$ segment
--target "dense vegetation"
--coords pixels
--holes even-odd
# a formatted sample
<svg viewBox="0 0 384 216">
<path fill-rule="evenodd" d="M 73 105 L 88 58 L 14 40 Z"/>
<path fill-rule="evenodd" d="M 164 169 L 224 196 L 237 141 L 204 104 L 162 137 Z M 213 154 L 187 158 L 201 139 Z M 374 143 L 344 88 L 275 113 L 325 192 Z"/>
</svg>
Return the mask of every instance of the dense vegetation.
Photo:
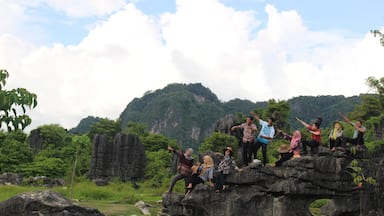
<svg viewBox="0 0 384 216">
<path fill-rule="evenodd" d="M 200 84 L 171 84 L 164 88 L 154 91 L 148 91 L 142 98 L 136 98 L 131 102 L 127 106 L 120 116 L 121 126 L 125 127 L 128 122 L 140 122 L 145 124 L 150 132 L 159 133 L 176 140 L 182 147 L 191 146 L 198 150 L 200 143 L 213 132 L 215 122 L 220 118 L 228 114 L 238 114 L 247 115 L 252 110 L 261 111 L 269 105 L 277 104 L 277 106 L 284 105 L 280 108 L 290 111 L 281 113 L 275 112 L 274 117 L 278 119 L 278 127 L 285 129 L 296 129 L 301 127 L 294 118 L 298 116 L 307 121 L 310 121 L 320 115 L 324 118 L 323 126 L 329 127 L 333 121 L 339 119 L 338 112 L 348 113 L 353 111 L 354 107 L 361 102 L 365 95 L 352 97 L 336 96 L 304 96 L 292 98 L 287 101 L 277 101 L 273 100 L 264 102 L 252 102 L 248 100 L 234 99 L 227 102 L 223 102 L 219 101 L 216 95 Z M 89 132 L 91 124 L 101 119 L 94 117 L 87 117 L 81 121 L 77 127 L 70 132 L 83 133 Z M 269 113 L 258 113 L 264 115 L 272 115 L 276 108 L 271 107 Z"/>
</svg>

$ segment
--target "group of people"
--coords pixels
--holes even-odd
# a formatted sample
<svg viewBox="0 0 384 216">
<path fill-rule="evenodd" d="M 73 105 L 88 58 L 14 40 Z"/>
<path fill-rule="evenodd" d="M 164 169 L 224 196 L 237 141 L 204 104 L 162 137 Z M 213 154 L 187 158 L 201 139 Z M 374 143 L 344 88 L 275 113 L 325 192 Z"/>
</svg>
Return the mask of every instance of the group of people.
<svg viewBox="0 0 384 216">
<path fill-rule="evenodd" d="M 203 156 L 203 162 L 201 165 L 198 161 L 195 165 L 192 156 L 193 149 L 189 148 L 183 153 L 180 151 L 176 151 L 173 147 L 168 147 L 168 150 L 178 155 L 179 159 L 177 173 L 172 180 L 167 193 L 171 193 L 177 181 L 184 179 L 186 188 L 185 195 L 187 196 L 197 184 L 208 182 L 211 187 L 214 187 L 216 192 L 218 193 L 224 190 L 224 186 L 226 179 L 232 169 L 240 171 L 242 170 L 237 167 L 235 160 L 233 158 L 233 151 L 232 147 L 226 147 L 224 150 L 224 156 L 217 168 L 217 172 L 218 171 L 215 183 L 213 183 L 214 172 L 215 170 L 214 162 L 211 156 L 207 155 Z"/>
<path fill-rule="evenodd" d="M 231 147 L 227 147 L 223 150 L 224 156 L 217 168 L 217 174 L 215 184 L 213 180 L 215 168 L 214 162 L 211 156 L 205 155 L 203 159 L 203 164 L 195 163 L 192 157 L 193 150 L 189 148 L 185 152 L 177 151 L 171 147 L 167 149 L 178 155 L 179 161 L 177 170 L 179 171 L 173 178 L 169 187 L 168 193 L 171 193 L 177 181 L 185 179 L 186 194 L 187 196 L 197 184 L 208 182 L 211 187 L 214 187 L 216 192 L 220 192 L 224 190 L 224 185 L 231 170 L 243 171 L 237 167 L 233 155 L 233 151 Z M 253 159 L 257 159 L 257 152 L 261 147 L 263 159 L 262 163 L 265 167 L 268 161 L 267 154 L 267 146 L 275 137 L 274 119 L 271 117 L 264 121 L 252 111 L 251 115 L 246 118 L 245 123 L 232 127 L 231 130 L 242 129 L 243 135 L 241 144 L 242 150 L 242 166 L 245 167 L 249 165 Z M 298 118 L 295 119 L 307 129 L 311 136 L 310 140 L 306 140 L 302 139 L 301 133 L 298 129 L 291 135 L 281 130 L 276 130 L 283 134 L 285 139 L 290 141 L 289 145 L 282 144 L 278 150 L 280 156 L 273 166 L 280 166 L 286 161 L 293 157 L 297 157 L 308 154 L 307 147 L 311 149 L 310 155 L 317 155 L 320 144 L 322 144 L 321 131 L 320 127 L 323 120 L 321 117 L 317 117 L 313 123 L 309 124 Z M 344 136 L 342 123 L 338 121 L 333 123 L 333 127 L 329 135 L 329 146 L 332 152 L 339 148 L 344 150 L 348 143 L 352 144 L 364 149 L 364 135 L 366 130 L 361 120 L 353 122 L 340 112 L 339 114 L 343 120 L 354 127 L 354 132 L 353 137 L 349 138 Z M 260 125 L 259 130 L 254 121 Z"/>
</svg>

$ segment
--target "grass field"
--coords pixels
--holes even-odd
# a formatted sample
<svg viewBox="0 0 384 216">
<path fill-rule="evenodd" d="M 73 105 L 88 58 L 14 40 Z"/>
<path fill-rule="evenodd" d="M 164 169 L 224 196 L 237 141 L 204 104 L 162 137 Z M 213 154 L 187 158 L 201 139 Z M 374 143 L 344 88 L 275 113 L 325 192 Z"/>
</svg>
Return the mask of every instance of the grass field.
<svg viewBox="0 0 384 216">
<path fill-rule="evenodd" d="M 140 184 L 140 188 L 136 190 L 132 187 L 130 183 L 112 182 L 108 186 L 99 187 L 87 180 L 82 180 L 74 185 L 72 199 L 81 206 L 94 208 L 98 209 L 107 216 L 121 216 L 142 215 L 141 211 L 133 205 L 137 202 L 141 200 L 152 207 L 150 209 L 152 215 L 156 215 L 162 205 L 157 201 L 161 201 L 161 195 L 166 191 L 167 183 L 160 187 L 155 187 L 149 186 L 144 183 Z M 0 202 L 10 198 L 21 193 L 34 191 L 45 190 L 48 188 L 24 186 L 2 185 L 0 188 Z M 70 189 L 67 187 L 57 187 L 50 189 L 62 194 L 68 198 L 70 198 Z M 182 184 L 178 184 L 175 189 L 177 191 L 182 191 Z"/>
<path fill-rule="evenodd" d="M 99 211 L 108 216 L 130 216 L 135 215 L 139 216 L 142 215 L 141 211 L 133 205 L 137 202 L 141 200 L 150 205 L 150 211 L 152 215 L 156 215 L 161 207 L 160 201 L 162 193 L 166 191 L 167 183 L 160 187 L 153 187 L 144 183 L 140 184 L 140 189 L 136 190 L 132 187 L 130 183 L 112 182 L 108 186 L 98 187 L 92 182 L 86 180 L 82 180 L 74 185 L 72 200 L 81 206 L 99 209 Z M 17 194 L 33 191 L 45 190 L 47 188 L 37 187 L 5 185 L 0 186 L 0 202 L 10 198 Z M 327 204 L 327 200 L 318 200 L 311 204 L 310 210 L 314 216 L 321 216 L 319 209 L 322 205 Z M 70 191 L 68 187 L 57 187 L 50 189 L 62 194 L 68 198 L 70 198 L 69 191 Z M 183 184 L 179 182 L 174 191 L 181 193 Z"/>
</svg>

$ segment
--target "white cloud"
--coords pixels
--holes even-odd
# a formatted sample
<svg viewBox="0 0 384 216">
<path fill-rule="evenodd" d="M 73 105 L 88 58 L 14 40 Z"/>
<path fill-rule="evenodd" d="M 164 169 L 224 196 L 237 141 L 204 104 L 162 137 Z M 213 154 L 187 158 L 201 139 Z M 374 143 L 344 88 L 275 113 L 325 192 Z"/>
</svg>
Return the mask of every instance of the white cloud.
<svg viewBox="0 0 384 216">
<path fill-rule="evenodd" d="M 177 0 L 177 9 L 175 13 L 164 14 L 158 19 L 143 13 L 130 3 L 104 21 L 97 24 L 79 44 L 72 46 L 57 44 L 48 47 L 30 44 L 9 34 L 0 33 L 0 66 L 8 69 L 11 73 L 9 87 L 22 86 L 38 94 L 39 105 L 32 115 L 34 122 L 32 127 L 45 123 L 59 123 L 66 127 L 72 127 L 83 117 L 89 115 L 106 116 L 116 119 L 127 103 L 147 91 L 163 87 L 171 82 L 201 82 L 213 90 L 221 99 L 226 100 L 237 97 L 250 99 L 255 101 L 276 98 L 282 99 L 300 95 L 342 94 L 351 95 L 368 91 L 363 80 L 369 76 L 384 76 L 379 70 L 384 67 L 384 48 L 380 46 L 377 39 L 368 34 L 363 38 L 356 38 L 352 40 L 340 33 L 312 31 L 304 25 L 301 16 L 296 11 L 279 11 L 272 5 L 266 6 L 265 10 L 268 16 L 268 21 L 265 27 L 261 29 L 254 11 L 237 11 L 222 4 L 217 0 Z M 8 22 L 0 22 L 0 27 L 9 26 Z"/>
</svg>

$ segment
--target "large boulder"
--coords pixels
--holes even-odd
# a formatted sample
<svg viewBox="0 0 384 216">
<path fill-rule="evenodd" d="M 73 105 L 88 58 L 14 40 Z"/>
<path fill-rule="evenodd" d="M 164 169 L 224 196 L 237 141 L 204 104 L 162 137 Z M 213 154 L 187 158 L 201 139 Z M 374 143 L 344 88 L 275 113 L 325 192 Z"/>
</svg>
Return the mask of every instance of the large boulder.
<svg viewBox="0 0 384 216">
<path fill-rule="evenodd" d="M 117 177 L 124 181 L 133 181 L 144 176 L 144 172 L 146 164 L 146 158 L 144 146 L 140 141 L 138 137 L 133 135 L 119 133 L 114 137 L 113 143 L 109 143 L 107 137 L 103 135 L 95 135 L 93 141 L 92 156 L 90 170 L 88 176 L 92 179 L 107 179 Z"/>
<path fill-rule="evenodd" d="M 9 185 L 18 185 L 22 183 L 23 177 L 22 175 L 15 173 L 4 173 L 0 175 L 0 185 L 4 184 Z"/>
<path fill-rule="evenodd" d="M 64 197 L 60 194 L 52 191 L 47 190 L 45 191 L 41 191 L 25 193 L 17 195 L 5 201 L 0 203 L 0 215 L 25 216 L 102 216 L 105 215 L 101 213 L 96 209 L 86 208 L 76 205 L 69 200 Z"/>
<path fill-rule="evenodd" d="M 218 194 L 206 185 L 199 185 L 186 197 L 175 194 L 164 194 L 163 199 L 163 213 L 170 215 L 183 215 L 187 216 L 198 215 L 240 215 L 245 216 L 249 215 L 268 216 L 311 216 L 309 209 L 310 204 L 317 199 L 331 199 L 330 204 L 322 209 L 324 215 L 356 216 L 377 213 L 383 216 L 383 191 L 382 187 L 383 183 L 380 179 L 383 174 L 374 175 L 378 181 L 377 185 L 359 189 L 353 182 L 349 165 L 353 157 L 347 153 L 338 151 L 334 153 L 322 151 L 320 155 L 315 157 L 307 156 L 292 159 L 286 162 L 280 167 L 259 166 L 249 167 L 241 172 L 233 172 L 227 177 L 228 190 Z M 374 165 L 377 174 L 382 170 L 382 165 Z"/>
</svg>

